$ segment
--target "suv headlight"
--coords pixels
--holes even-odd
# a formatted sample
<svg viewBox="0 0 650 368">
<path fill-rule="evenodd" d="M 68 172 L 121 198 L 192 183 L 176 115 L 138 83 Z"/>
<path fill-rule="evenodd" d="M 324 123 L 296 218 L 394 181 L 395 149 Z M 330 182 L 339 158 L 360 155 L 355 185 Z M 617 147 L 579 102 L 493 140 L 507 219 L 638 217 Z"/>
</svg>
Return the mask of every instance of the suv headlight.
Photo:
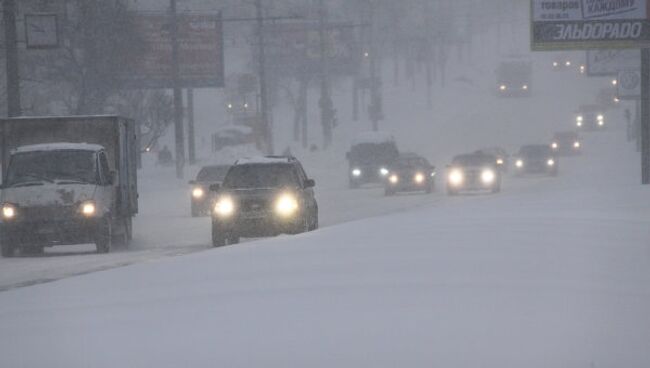
<svg viewBox="0 0 650 368">
<path fill-rule="evenodd" d="M 17 209 L 15 205 L 6 203 L 2 205 L 2 215 L 3 219 L 10 220 L 16 217 L 17 213 Z"/>
<path fill-rule="evenodd" d="M 205 193 L 204 189 L 200 187 L 197 187 L 192 190 L 192 195 L 195 199 L 199 199 L 203 197 L 205 194 Z"/>
<path fill-rule="evenodd" d="M 481 176 L 481 181 L 485 184 L 489 184 L 493 183 L 496 177 L 495 173 L 493 170 L 489 169 L 486 169 L 482 171 Z"/>
<path fill-rule="evenodd" d="M 214 207 L 214 212 L 219 216 L 224 217 L 228 217 L 233 214 L 235 210 L 235 206 L 234 202 L 232 198 L 225 196 L 227 197 L 222 197 L 217 200 Z"/>
<path fill-rule="evenodd" d="M 461 185 L 464 180 L 464 176 L 462 171 L 459 169 L 453 169 L 448 176 L 449 182 L 451 185 L 456 186 Z"/>
<path fill-rule="evenodd" d="M 284 217 L 288 217 L 294 215 L 297 211 L 299 207 L 298 201 L 294 195 L 290 194 L 283 194 L 276 200 L 275 207 L 276 213 Z"/>
<path fill-rule="evenodd" d="M 96 206 L 94 202 L 92 201 L 84 201 L 86 202 L 82 202 L 80 206 L 80 210 L 81 214 L 87 217 L 91 217 L 95 215 L 96 213 Z"/>
</svg>

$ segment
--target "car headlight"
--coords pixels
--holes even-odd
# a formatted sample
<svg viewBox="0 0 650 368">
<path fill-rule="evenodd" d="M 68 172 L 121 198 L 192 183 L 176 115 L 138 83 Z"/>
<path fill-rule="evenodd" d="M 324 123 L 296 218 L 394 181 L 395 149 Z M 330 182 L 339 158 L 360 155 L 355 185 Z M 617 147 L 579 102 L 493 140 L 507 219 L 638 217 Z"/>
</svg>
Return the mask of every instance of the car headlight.
<svg viewBox="0 0 650 368">
<path fill-rule="evenodd" d="M 549 159 L 547 162 L 548 167 L 549 166 L 553 166 L 555 165 L 555 161 L 553 159 Z"/>
<path fill-rule="evenodd" d="M 558 143 L 554 142 L 551 144 L 551 146 L 553 149 L 557 149 L 559 147 Z"/>
<path fill-rule="evenodd" d="M 17 211 L 16 207 L 14 205 L 10 204 L 4 204 L 2 208 L 2 215 L 4 219 L 9 220 L 10 220 L 16 217 Z"/>
<path fill-rule="evenodd" d="M 578 116 L 576 119 L 577 122 L 582 122 L 583 120 L 583 116 Z"/>
<path fill-rule="evenodd" d="M 505 85 L 500 85 L 499 88 L 501 91 L 505 91 L 507 88 L 507 86 Z"/>
<path fill-rule="evenodd" d="M 389 182 L 392 184 L 397 184 L 399 181 L 399 177 L 395 174 L 394 174 L 389 177 Z"/>
<path fill-rule="evenodd" d="M 278 214 L 284 217 L 288 217 L 294 215 L 297 210 L 298 210 L 299 206 L 297 199 L 293 195 L 289 194 L 282 194 L 277 200 L 275 205 L 275 209 Z"/>
<path fill-rule="evenodd" d="M 81 213 L 85 216 L 87 217 L 91 217 L 95 215 L 96 213 L 96 206 L 94 202 L 92 201 L 86 201 L 81 204 L 80 209 Z"/>
<path fill-rule="evenodd" d="M 604 125 L 604 121 L 602 120 L 598 120 L 598 124 L 599 126 L 603 126 Z"/>
<path fill-rule="evenodd" d="M 566 61 L 565 65 L 568 67 L 569 66 L 571 66 L 571 62 L 570 61 Z"/>
<path fill-rule="evenodd" d="M 528 85 L 523 85 L 522 88 L 524 90 L 528 90 Z"/>
<path fill-rule="evenodd" d="M 352 171 L 352 175 L 355 177 L 360 177 L 362 173 L 363 172 L 359 169 L 353 169 Z"/>
<path fill-rule="evenodd" d="M 192 192 L 192 196 L 196 199 L 198 199 L 202 198 L 205 194 L 205 192 L 203 188 L 197 187 L 198 188 L 194 188 Z"/>
<path fill-rule="evenodd" d="M 575 141 L 577 142 L 574 142 L 574 148 L 579 148 L 581 147 L 581 143 L 579 141 Z"/>
<path fill-rule="evenodd" d="M 556 67 L 558 66 L 558 62 L 553 62 L 553 66 Z"/>
<path fill-rule="evenodd" d="M 383 167 L 379 169 L 379 171 L 382 176 L 387 176 L 389 174 L 389 170 L 387 168 Z"/>
<path fill-rule="evenodd" d="M 504 160 L 499 158 L 499 160 L 498 158 L 496 162 L 497 164 L 498 165 L 504 165 Z"/>
<path fill-rule="evenodd" d="M 601 114 L 600 113 L 597 117 L 597 120 L 601 121 L 604 120 L 604 116 Z"/>
<path fill-rule="evenodd" d="M 462 184 L 464 180 L 464 175 L 462 171 L 458 169 L 453 169 L 449 174 L 449 183 L 453 186 L 458 186 Z"/>
<path fill-rule="evenodd" d="M 425 180 L 425 176 L 421 173 L 416 173 L 414 177 L 414 181 L 418 184 L 422 184 Z"/>
<path fill-rule="evenodd" d="M 515 164 L 517 168 L 521 168 L 525 165 L 524 164 L 523 160 L 519 159 L 521 160 L 517 160 Z"/>
<path fill-rule="evenodd" d="M 483 170 L 481 174 L 481 179 L 484 184 L 490 184 L 494 182 L 496 178 L 496 175 L 494 171 L 490 169 L 485 169 L 487 170 Z"/>
<path fill-rule="evenodd" d="M 217 200 L 214 207 L 214 212 L 219 216 L 224 217 L 228 217 L 232 215 L 235 210 L 235 205 L 233 199 L 227 196 L 226 197 L 222 197 Z"/>
</svg>

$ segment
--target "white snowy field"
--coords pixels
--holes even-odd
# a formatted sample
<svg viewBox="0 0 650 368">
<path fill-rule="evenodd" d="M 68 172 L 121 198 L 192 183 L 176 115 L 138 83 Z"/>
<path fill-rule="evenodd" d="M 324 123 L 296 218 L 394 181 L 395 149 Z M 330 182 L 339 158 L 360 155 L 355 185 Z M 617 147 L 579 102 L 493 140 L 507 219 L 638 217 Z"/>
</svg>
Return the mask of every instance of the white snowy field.
<svg viewBox="0 0 650 368">
<path fill-rule="evenodd" d="M 638 157 L 619 132 L 587 135 L 585 156 L 561 160 L 561 177 L 510 179 L 510 191 L 499 195 L 433 199 L 411 211 L 336 225 L 308 234 L 270 239 L 127 266 L 0 293 L 0 367 L 215 367 L 297 367 L 396 367 L 646 367 L 650 365 L 650 189 L 639 186 Z"/>
</svg>

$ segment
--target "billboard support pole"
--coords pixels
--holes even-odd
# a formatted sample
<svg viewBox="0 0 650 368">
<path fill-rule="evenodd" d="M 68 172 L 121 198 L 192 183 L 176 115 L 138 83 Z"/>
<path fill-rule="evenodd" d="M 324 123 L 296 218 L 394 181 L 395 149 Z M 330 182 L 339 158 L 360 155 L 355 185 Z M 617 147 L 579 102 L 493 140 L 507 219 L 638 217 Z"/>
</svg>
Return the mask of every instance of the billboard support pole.
<svg viewBox="0 0 650 368">
<path fill-rule="evenodd" d="M 194 91 L 191 87 L 186 90 L 187 96 L 187 108 L 188 130 L 188 155 L 190 165 L 196 164 L 196 151 L 195 122 L 194 115 L 195 111 L 194 104 Z"/>
<path fill-rule="evenodd" d="M 182 91 L 180 85 L 179 77 L 180 73 L 179 66 L 178 28 L 176 0 L 170 0 L 171 33 L 172 55 L 172 71 L 174 115 L 175 133 L 176 178 L 182 179 L 184 175 L 185 154 L 183 116 Z"/>
<path fill-rule="evenodd" d="M 642 184 L 646 185 L 650 184 L 650 48 L 643 48 L 641 51 L 641 81 L 641 149 L 642 173 Z"/>
<path fill-rule="evenodd" d="M 4 0 L 3 15 L 5 28 L 6 58 L 6 75 L 7 113 L 8 117 L 16 117 L 21 115 L 20 83 L 19 70 L 16 22 L 16 0 Z"/>
</svg>

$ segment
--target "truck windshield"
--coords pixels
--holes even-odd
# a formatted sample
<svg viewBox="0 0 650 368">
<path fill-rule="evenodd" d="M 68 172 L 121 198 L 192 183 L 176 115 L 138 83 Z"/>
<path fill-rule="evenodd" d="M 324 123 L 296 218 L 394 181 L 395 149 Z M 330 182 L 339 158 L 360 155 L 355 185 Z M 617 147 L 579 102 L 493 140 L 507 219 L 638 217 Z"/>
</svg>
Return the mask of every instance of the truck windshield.
<svg viewBox="0 0 650 368">
<path fill-rule="evenodd" d="M 93 184 L 97 183 L 97 178 L 94 152 L 81 150 L 60 150 L 56 151 L 45 151 L 23 152 L 12 155 L 7 174 L 5 185 L 9 186 L 16 185 L 23 183 L 43 181 L 49 182 L 60 181 L 72 181 Z"/>
<path fill-rule="evenodd" d="M 296 186 L 298 181 L 291 166 L 282 164 L 275 165 L 261 164 L 253 164 L 251 165 L 242 165 L 234 166 L 228 173 L 224 181 L 224 187 L 228 188 L 237 189 L 270 188 L 279 188 L 283 187 Z"/>
</svg>

